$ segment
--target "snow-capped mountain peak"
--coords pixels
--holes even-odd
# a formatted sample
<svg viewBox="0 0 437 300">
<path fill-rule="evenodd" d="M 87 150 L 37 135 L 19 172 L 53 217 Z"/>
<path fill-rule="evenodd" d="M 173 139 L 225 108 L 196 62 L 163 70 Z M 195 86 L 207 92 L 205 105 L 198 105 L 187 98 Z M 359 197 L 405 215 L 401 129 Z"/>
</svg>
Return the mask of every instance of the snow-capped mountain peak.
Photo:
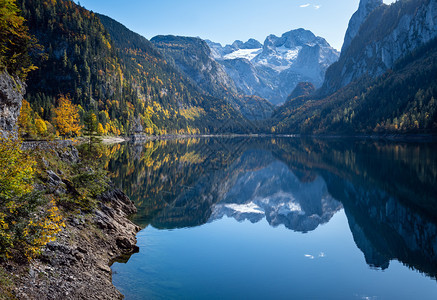
<svg viewBox="0 0 437 300">
<path fill-rule="evenodd" d="M 238 89 L 244 94 L 261 96 L 274 104 L 279 104 L 285 101 L 287 97 L 300 81 L 311 82 L 318 88 L 323 82 L 325 72 L 328 66 L 337 61 L 339 55 L 338 51 L 331 47 L 325 39 L 316 36 L 310 31 L 301 28 L 286 32 L 279 37 L 273 34 L 266 37 L 263 45 L 252 38 L 246 42 L 236 41 L 231 45 L 222 46 L 217 43 L 206 41 L 211 49 L 213 58 L 224 66 L 227 73 L 234 81 Z"/>
</svg>

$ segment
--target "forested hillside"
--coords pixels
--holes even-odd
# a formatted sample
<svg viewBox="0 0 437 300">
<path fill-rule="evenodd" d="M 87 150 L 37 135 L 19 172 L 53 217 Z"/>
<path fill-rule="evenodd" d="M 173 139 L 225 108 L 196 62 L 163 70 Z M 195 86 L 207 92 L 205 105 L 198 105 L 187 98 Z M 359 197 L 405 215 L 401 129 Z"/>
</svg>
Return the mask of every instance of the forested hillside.
<svg viewBox="0 0 437 300">
<path fill-rule="evenodd" d="M 104 27 L 98 16 L 71 1 L 17 0 L 23 15 L 27 20 L 30 32 L 35 35 L 42 49 L 33 55 L 33 62 L 39 68 L 29 76 L 26 99 L 31 105 L 29 127 L 41 118 L 46 121 L 47 128 L 54 130 L 50 123 L 56 123 L 54 109 L 62 98 L 70 99 L 73 105 L 77 105 L 82 125 L 86 116 L 91 111 L 96 117 L 100 134 L 130 134 L 136 132 L 152 134 L 244 131 L 248 126 L 240 114 L 223 100 L 204 96 L 168 64 L 146 39 L 129 31 L 123 25 L 107 20 Z"/>
<path fill-rule="evenodd" d="M 273 116 L 272 131 L 284 133 L 339 134 L 360 134 L 437 133 L 437 44 L 435 19 L 437 15 L 435 0 L 422 0 L 418 1 L 400 0 L 388 6 L 377 0 L 361 0 L 360 8 L 354 16 L 362 16 L 361 25 L 351 21 L 350 26 L 358 32 L 354 37 L 346 36 L 345 42 L 347 46 L 341 54 L 339 61 L 329 67 L 326 74 L 324 85 L 312 95 L 298 97 L 291 99 L 276 111 Z M 373 9 L 363 15 L 357 13 L 364 7 Z M 365 6 L 370 3 L 371 7 Z"/>
<path fill-rule="evenodd" d="M 106 16 L 97 14 L 97 15 L 110 35 L 115 47 L 119 50 L 119 54 L 122 62 L 129 68 L 133 70 L 132 74 L 138 74 L 137 82 L 148 85 L 144 92 L 146 96 L 147 100 L 159 101 L 159 99 L 173 110 L 180 116 L 177 122 L 181 122 L 181 117 L 185 118 L 190 126 L 200 129 L 201 132 L 247 132 L 250 127 L 238 111 L 225 101 L 224 97 L 215 97 L 206 94 L 192 83 L 189 78 L 180 73 L 175 66 L 166 61 L 162 53 L 155 48 L 150 41 L 138 34 L 130 30 L 118 22 Z M 161 79 L 155 83 L 156 78 Z"/>
<path fill-rule="evenodd" d="M 156 36 L 150 40 L 165 56 L 168 61 L 170 62 L 192 81 L 198 87 L 205 93 L 217 98 L 224 99 L 250 120 L 257 120 L 269 118 L 273 110 L 273 105 L 266 100 L 257 96 L 249 96 L 238 90 L 232 78 L 226 72 L 223 66 L 214 60 L 212 56 L 211 51 L 207 43 L 199 38 L 175 36 Z"/>
<path fill-rule="evenodd" d="M 424 45 L 437 37 L 437 25 L 435 21 L 437 17 L 437 13 L 435 9 L 436 0 L 400 0 L 390 5 L 385 5 L 379 0 L 361 0 L 360 3 L 376 2 L 376 7 L 363 21 L 356 35 L 342 53 L 338 61 L 330 66 L 326 72 L 325 81 L 321 90 L 322 95 L 327 95 L 366 75 L 375 78 L 393 68 L 396 62 L 410 52 Z"/>
<path fill-rule="evenodd" d="M 292 99 L 274 113 L 276 132 L 329 133 L 430 133 L 437 133 L 437 40 L 435 40 L 416 50 L 397 62 L 394 67 L 382 76 L 375 79 L 365 77 L 341 89 L 329 97 L 319 99 L 309 96 Z"/>
</svg>

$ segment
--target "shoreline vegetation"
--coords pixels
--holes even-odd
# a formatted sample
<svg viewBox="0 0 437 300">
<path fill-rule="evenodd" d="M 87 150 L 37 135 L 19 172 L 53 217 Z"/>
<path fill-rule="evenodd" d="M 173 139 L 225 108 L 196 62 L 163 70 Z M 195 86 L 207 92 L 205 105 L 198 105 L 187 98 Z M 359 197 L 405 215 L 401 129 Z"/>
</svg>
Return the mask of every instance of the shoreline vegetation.
<svg viewBox="0 0 437 300">
<path fill-rule="evenodd" d="M 21 142 L 18 138 L 2 139 L 0 151 L 1 166 L 9 166 L 1 171 L 0 178 L 2 185 L 0 190 L 2 205 L 0 213 L 0 245 L 2 249 L 0 260 L 0 299 L 122 299 L 120 292 L 112 285 L 110 264 L 119 258 L 137 252 L 136 233 L 141 229 L 129 220 L 128 216 L 136 212 L 135 205 L 124 193 L 113 186 L 104 167 L 110 157 L 103 143 L 94 143 L 89 149 L 86 143 L 75 143 L 70 140 Z M 5 187 L 4 183 L 10 182 L 11 186 Z M 9 177 L 15 172 L 14 179 Z M 119 137 L 112 140 L 118 142 Z"/>
<path fill-rule="evenodd" d="M 156 135 L 135 134 L 128 136 L 100 136 L 98 142 L 107 145 L 129 142 L 142 142 L 158 140 L 171 140 L 178 139 L 201 138 L 299 138 L 334 139 L 363 139 L 378 140 L 397 141 L 428 142 L 437 141 L 437 134 L 379 134 L 369 135 L 365 134 L 359 135 L 319 134 L 315 135 L 309 134 L 189 134 L 178 134 Z M 84 144 L 89 142 L 89 137 L 83 136 L 77 139 L 40 140 L 23 140 L 24 144 L 35 144 L 50 142 L 62 143 L 70 145 L 73 144 Z"/>
</svg>

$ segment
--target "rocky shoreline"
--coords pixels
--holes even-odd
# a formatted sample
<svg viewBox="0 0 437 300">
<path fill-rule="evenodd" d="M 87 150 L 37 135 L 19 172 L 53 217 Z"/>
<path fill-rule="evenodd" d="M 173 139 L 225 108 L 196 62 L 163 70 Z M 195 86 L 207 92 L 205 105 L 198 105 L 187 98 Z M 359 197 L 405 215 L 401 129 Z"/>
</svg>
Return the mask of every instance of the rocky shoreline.
<svg viewBox="0 0 437 300">
<path fill-rule="evenodd" d="M 59 235 L 56 241 L 48 244 L 39 258 L 32 260 L 29 266 L 18 266 L 10 265 L 4 266 L 5 270 L 13 274 L 16 288 L 13 292 L 18 299 L 124 299 L 123 295 L 113 286 L 110 266 L 117 258 L 137 252 L 136 233 L 141 229 L 130 221 L 127 216 L 137 211 L 133 203 L 121 190 L 113 189 L 100 196 L 99 205 L 92 213 L 75 215 L 68 218 L 64 229 Z"/>
</svg>

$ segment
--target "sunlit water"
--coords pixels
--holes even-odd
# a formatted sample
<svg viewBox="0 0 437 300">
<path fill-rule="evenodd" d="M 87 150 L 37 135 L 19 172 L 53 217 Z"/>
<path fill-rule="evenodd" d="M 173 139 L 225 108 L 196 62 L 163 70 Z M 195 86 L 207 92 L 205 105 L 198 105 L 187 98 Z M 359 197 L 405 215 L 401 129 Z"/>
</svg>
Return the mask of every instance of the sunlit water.
<svg viewBox="0 0 437 300">
<path fill-rule="evenodd" d="M 437 299 L 437 187 L 436 183 L 437 157 L 435 143 L 393 143 L 352 140 L 247 139 L 200 139 L 148 143 L 144 145 L 125 145 L 115 151 L 109 166 L 115 181 L 136 203 L 139 213 L 132 220 L 144 228 L 137 236 L 140 252 L 131 256 L 127 263 L 115 263 L 112 267 L 114 285 L 129 299 Z"/>
</svg>

